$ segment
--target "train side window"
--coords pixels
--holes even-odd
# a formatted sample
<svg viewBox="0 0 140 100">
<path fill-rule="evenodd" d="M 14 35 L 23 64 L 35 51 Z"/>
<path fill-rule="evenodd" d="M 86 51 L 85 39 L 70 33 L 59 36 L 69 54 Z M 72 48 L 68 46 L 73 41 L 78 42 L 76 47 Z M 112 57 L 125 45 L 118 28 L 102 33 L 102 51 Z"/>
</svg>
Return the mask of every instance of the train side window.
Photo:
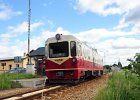
<svg viewBox="0 0 140 100">
<path fill-rule="evenodd" d="M 47 59 L 48 55 L 48 47 L 46 43 L 45 48 L 45 56 Z"/>
<path fill-rule="evenodd" d="M 71 41 L 70 44 L 71 52 L 71 56 L 76 56 L 76 42 L 75 41 Z"/>
<path fill-rule="evenodd" d="M 82 48 L 81 50 L 81 45 L 78 41 L 77 44 L 77 56 L 82 56 L 82 50 L 81 52 Z"/>
</svg>

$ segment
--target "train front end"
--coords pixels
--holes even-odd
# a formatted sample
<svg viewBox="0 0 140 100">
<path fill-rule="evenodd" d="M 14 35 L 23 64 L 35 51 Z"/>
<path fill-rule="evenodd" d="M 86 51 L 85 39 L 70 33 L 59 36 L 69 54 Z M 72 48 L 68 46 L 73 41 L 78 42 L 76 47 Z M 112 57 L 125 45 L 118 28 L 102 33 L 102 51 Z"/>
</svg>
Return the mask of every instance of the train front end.
<svg viewBox="0 0 140 100">
<path fill-rule="evenodd" d="M 69 37 L 58 34 L 55 37 L 51 38 L 49 38 L 46 42 L 45 51 L 46 57 L 46 61 L 45 59 L 44 63 L 46 67 L 46 74 L 48 78 L 50 84 L 51 83 L 70 83 L 76 81 L 78 78 L 78 70 L 76 70 L 77 68 L 76 51 L 76 43 L 75 41 L 71 41 Z"/>
</svg>

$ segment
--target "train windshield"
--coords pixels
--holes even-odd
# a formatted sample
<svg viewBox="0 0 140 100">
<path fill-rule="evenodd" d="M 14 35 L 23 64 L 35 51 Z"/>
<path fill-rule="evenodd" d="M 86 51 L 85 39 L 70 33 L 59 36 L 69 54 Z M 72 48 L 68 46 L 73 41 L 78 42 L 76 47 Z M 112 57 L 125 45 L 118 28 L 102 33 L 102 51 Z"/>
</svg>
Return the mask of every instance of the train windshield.
<svg viewBox="0 0 140 100">
<path fill-rule="evenodd" d="M 64 57 L 68 57 L 69 55 L 69 53 L 68 42 L 59 42 L 55 43 L 50 43 L 49 46 L 49 57 L 52 58 Z"/>
</svg>

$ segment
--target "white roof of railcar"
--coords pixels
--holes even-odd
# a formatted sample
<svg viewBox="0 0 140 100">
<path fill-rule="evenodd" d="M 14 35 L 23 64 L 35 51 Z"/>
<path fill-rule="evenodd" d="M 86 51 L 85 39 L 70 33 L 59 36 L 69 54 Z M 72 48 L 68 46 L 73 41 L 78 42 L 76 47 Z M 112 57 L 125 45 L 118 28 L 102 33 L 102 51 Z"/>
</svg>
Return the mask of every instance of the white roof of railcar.
<svg viewBox="0 0 140 100">
<path fill-rule="evenodd" d="M 71 35 L 61 35 L 61 39 L 59 40 L 56 39 L 55 36 L 47 39 L 47 42 L 46 40 L 45 44 L 50 43 L 58 42 L 65 41 L 81 41 L 75 37 Z"/>
<path fill-rule="evenodd" d="M 57 40 L 55 36 L 53 37 L 48 38 L 46 42 L 45 43 L 45 44 L 50 43 L 60 42 L 65 41 L 78 41 L 82 43 L 90 48 L 94 51 L 97 52 L 97 49 L 90 47 L 92 46 L 87 45 L 87 43 L 81 41 L 72 35 L 65 35 L 59 34 L 61 35 L 61 39 L 59 40 Z"/>
<path fill-rule="evenodd" d="M 72 35 L 61 35 L 61 39 L 59 40 L 57 40 L 55 36 L 53 37 L 48 38 L 46 42 L 45 43 L 45 44 L 50 43 L 60 42 L 65 41 L 78 41 L 82 43 L 88 47 L 93 49 L 92 50 L 98 54 L 97 49 L 91 47 L 85 43 L 81 41 Z"/>
</svg>

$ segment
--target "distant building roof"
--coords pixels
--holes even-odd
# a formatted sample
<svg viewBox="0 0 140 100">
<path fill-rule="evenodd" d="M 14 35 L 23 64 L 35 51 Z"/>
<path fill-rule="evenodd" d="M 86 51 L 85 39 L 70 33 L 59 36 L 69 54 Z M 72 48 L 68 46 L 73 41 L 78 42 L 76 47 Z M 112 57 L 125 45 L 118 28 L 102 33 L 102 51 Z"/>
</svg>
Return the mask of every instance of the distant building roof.
<svg viewBox="0 0 140 100">
<path fill-rule="evenodd" d="M 4 58 L 0 58 L 0 61 L 5 61 L 14 60 L 14 57 L 8 57 Z M 25 59 L 27 57 L 22 57 L 20 58 Z"/>
<path fill-rule="evenodd" d="M 40 56 L 44 56 L 45 54 L 45 47 L 39 47 L 39 48 L 35 50 L 30 53 L 30 57 Z"/>
</svg>

